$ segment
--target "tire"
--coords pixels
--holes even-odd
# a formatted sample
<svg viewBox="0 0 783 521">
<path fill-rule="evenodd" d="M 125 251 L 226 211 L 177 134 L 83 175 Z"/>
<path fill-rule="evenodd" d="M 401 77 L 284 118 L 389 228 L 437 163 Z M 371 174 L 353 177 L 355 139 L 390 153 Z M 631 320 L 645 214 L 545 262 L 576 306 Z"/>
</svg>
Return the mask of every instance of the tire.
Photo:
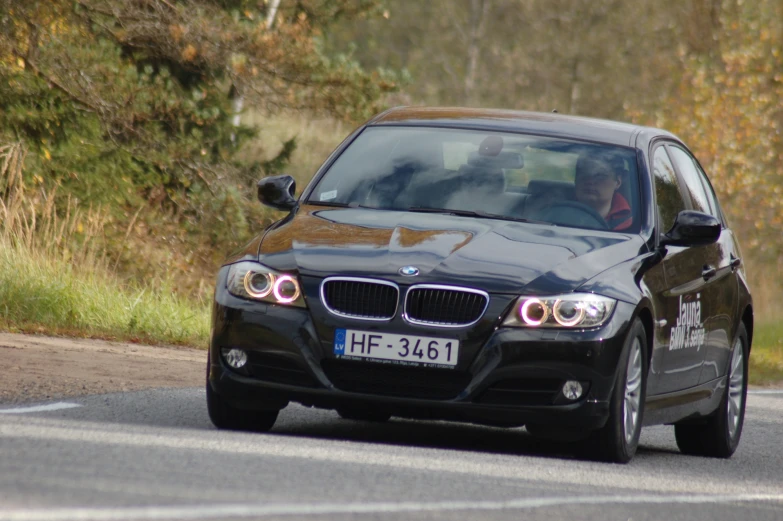
<svg viewBox="0 0 783 521">
<path fill-rule="evenodd" d="M 604 427 L 593 432 L 589 440 L 589 446 L 594 457 L 598 460 L 615 463 L 628 463 L 636 453 L 641 432 L 646 394 L 648 363 L 647 353 L 648 349 L 646 331 L 641 321 L 637 318 L 633 323 L 626 338 L 620 359 L 614 388 L 610 402 L 610 415 Z"/>
<path fill-rule="evenodd" d="M 701 423 L 689 423 L 675 424 L 675 438 L 680 451 L 685 454 L 718 458 L 730 458 L 737 449 L 743 429 L 748 381 L 748 358 L 749 349 L 747 333 L 744 324 L 740 324 L 727 370 L 726 387 L 723 397 L 716 411 Z"/>
<path fill-rule="evenodd" d="M 348 408 L 338 408 L 337 412 L 341 418 L 348 420 L 376 422 L 382 423 L 387 421 L 391 418 L 391 414 L 381 409 L 359 408 L 350 407 Z"/>
<path fill-rule="evenodd" d="M 207 407 L 210 419 L 215 426 L 219 429 L 260 432 L 265 432 L 270 430 L 275 423 L 280 410 L 249 411 L 233 408 L 222 399 L 218 393 L 213 390 L 207 379 L 206 388 Z"/>
</svg>

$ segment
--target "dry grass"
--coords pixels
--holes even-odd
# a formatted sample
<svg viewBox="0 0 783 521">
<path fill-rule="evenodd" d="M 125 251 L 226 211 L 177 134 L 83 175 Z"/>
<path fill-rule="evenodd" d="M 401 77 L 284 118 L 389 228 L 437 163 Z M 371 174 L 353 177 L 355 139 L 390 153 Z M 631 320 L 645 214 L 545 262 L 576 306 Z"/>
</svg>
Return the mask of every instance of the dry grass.
<svg viewBox="0 0 783 521">
<path fill-rule="evenodd" d="M 315 118 L 301 113 L 283 113 L 272 116 L 254 112 L 249 112 L 243 116 L 243 124 L 255 127 L 259 130 L 259 137 L 247 147 L 247 153 L 253 154 L 264 159 L 271 159 L 279 153 L 285 141 L 294 137 L 297 141 L 297 146 L 286 172 L 296 179 L 299 192 L 313 176 L 318 168 L 340 142 L 352 132 L 353 126 L 339 120 L 328 118 Z"/>
<path fill-rule="evenodd" d="M 755 328 L 749 370 L 749 378 L 751 383 L 757 385 L 773 385 L 778 386 L 783 384 L 783 325 L 779 322 L 762 321 L 757 323 Z"/>
<path fill-rule="evenodd" d="M 746 254 L 745 259 L 746 270 L 751 288 L 754 304 L 755 318 L 757 322 L 772 322 L 779 320 L 781 312 L 777 304 L 783 291 L 783 267 L 772 261 L 763 262 L 749 258 Z"/>
<path fill-rule="evenodd" d="M 0 327 L 15 330 L 33 330 L 155 343 L 171 343 L 204 346 L 207 340 L 209 322 L 207 301 L 201 300 L 191 301 L 176 296 L 172 290 L 172 283 L 166 281 L 138 284 L 121 281 L 111 270 L 105 253 L 103 232 L 109 218 L 99 209 L 82 210 L 76 202 L 67 198 L 63 208 L 57 208 L 53 192 L 27 190 L 23 181 L 22 171 L 26 151 L 21 143 L 0 147 Z"/>
<path fill-rule="evenodd" d="M 777 305 L 780 295 L 783 291 L 783 268 L 772 262 L 762 262 L 747 259 L 746 268 L 753 296 L 754 310 L 754 334 L 749 371 L 751 383 L 757 385 L 774 385 L 778 386 L 783 384 L 783 324 L 780 320 L 780 310 Z"/>
<path fill-rule="evenodd" d="M 193 246 L 174 223 L 146 222 L 143 213 L 138 220 L 131 218 L 126 235 L 147 285 L 143 287 L 124 282 L 116 276 L 117 259 L 107 259 L 103 231 L 110 223 L 107 216 L 98 209 L 84 209 L 67 200 L 62 208 L 56 208 L 53 194 L 41 190 L 31 191 L 24 186 L 22 175 L 25 151 L 20 143 L 0 147 L 0 327 L 54 331 L 126 338 L 144 338 L 148 341 L 170 341 L 203 344 L 207 334 L 208 319 L 206 313 L 214 269 L 191 252 Z M 250 112 L 244 116 L 244 123 L 258 127 L 260 136 L 245 151 L 261 159 L 270 159 L 278 153 L 285 140 L 296 137 L 298 146 L 286 171 L 296 177 L 300 192 L 332 151 L 354 128 L 349 124 L 329 118 L 314 118 L 303 114 L 287 113 L 271 116 Z M 747 269 L 753 289 L 757 323 L 751 362 L 751 382 L 761 385 L 783 381 L 783 326 L 778 324 L 779 311 L 775 304 L 782 289 L 783 267 L 747 259 Z M 166 249 L 148 238 L 146 230 L 162 226 L 168 230 L 169 245 Z M 189 299 L 184 303 L 173 296 L 171 276 L 158 278 L 152 275 L 177 272 L 177 288 L 188 288 Z M 102 307 L 111 309 L 112 320 L 102 316 Z M 87 286 L 103 289 L 78 291 Z M 154 269 L 156 274 L 146 273 L 143 269 Z M 9 286 L 17 293 L 12 297 Z M 58 282 L 69 277 L 71 282 Z"/>
</svg>

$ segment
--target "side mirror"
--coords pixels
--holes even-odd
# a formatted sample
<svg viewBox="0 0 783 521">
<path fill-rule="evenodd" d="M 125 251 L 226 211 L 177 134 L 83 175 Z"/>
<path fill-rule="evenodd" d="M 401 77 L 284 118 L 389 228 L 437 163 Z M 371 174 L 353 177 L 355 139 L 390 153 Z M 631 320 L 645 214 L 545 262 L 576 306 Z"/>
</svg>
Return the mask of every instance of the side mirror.
<svg viewBox="0 0 783 521">
<path fill-rule="evenodd" d="M 269 177 L 262 179 L 258 182 L 258 199 L 263 204 L 279 210 L 291 211 L 296 205 L 298 200 L 294 197 L 296 185 L 294 178 L 289 175 L 278 175 Z"/>
<path fill-rule="evenodd" d="M 661 246 L 671 245 L 674 246 L 701 246 L 715 243 L 719 238 L 721 231 L 721 225 L 719 220 L 714 216 L 700 212 L 686 210 L 679 213 L 671 229 L 662 238 L 660 242 Z"/>
</svg>

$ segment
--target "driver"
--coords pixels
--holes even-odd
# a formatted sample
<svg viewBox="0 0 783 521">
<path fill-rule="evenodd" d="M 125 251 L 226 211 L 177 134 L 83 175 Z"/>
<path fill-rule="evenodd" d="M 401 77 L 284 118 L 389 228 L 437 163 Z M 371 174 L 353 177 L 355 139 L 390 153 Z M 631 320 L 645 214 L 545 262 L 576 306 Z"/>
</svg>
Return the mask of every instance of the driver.
<svg viewBox="0 0 783 521">
<path fill-rule="evenodd" d="M 593 208 L 602 216 L 611 230 L 623 230 L 629 228 L 632 224 L 632 214 L 628 201 L 618 191 L 623 182 L 619 171 L 614 169 L 611 164 L 604 160 L 590 157 L 581 157 L 577 160 L 575 182 L 575 200 Z"/>
</svg>

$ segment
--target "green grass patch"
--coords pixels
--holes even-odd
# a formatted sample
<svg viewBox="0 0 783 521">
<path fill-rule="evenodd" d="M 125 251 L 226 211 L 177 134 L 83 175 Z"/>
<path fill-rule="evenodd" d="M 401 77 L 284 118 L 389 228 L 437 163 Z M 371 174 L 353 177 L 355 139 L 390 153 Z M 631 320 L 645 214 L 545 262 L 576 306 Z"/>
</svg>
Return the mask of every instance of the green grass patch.
<svg viewBox="0 0 783 521">
<path fill-rule="evenodd" d="M 776 321 L 764 321 L 755 324 L 750 361 L 749 376 L 750 383 L 756 385 L 769 385 L 783 383 L 783 323 Z"/>
<path fill-rule="evenodd" d="M 176 295 L 170 281 L 148 281 L 144 286 L 123 283 L 103 266 L 78 264 L 67 260 L 49 257 L 0 237 L 0 327 L 13 330 L 71 334 L 76 336 L 95 337 L 159 344 L 173 344 L 205 347 L 208 339 L 210 318 L 208 302 L 198 299 L 188 300 Z"/>
</svg>

